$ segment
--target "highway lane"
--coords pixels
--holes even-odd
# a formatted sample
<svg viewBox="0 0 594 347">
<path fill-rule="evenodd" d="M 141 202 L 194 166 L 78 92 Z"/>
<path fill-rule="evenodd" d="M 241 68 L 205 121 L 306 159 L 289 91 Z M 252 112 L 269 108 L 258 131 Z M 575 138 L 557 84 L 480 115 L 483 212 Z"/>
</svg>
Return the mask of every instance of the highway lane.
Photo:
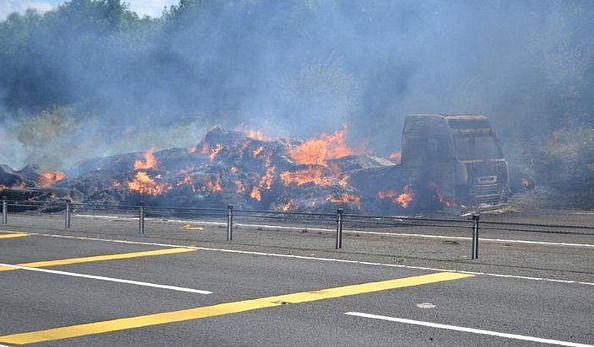
<svg viewBox="0 0 594 347">
<path fill-rule="evenodd" d="M 432 276 L 440 271 L 376 264 L 269 255 L 238 250 L 216 249 L 212 248 L 194 248 L 189 252 L 105 260 L 39 268 L 58 271 L 210 291 L 213 294 L 200 294 L 134 284 L 71 276 L 66 274 L 21 270 L 0 272 L 0 344 L 11 345 L 4 337 L 24 332 L 44 330 L 123 318 L 190 310 L 226 303 L 236 307 L 248 300 L 266 298 L 257 302 L 255 309 L 203 318 L 194 316 L 182 321 L 64 339 L 59 336 L 54 340 L 37 344 L 43 346 L 128 346 L 135 345 L 158 346 L 248 346 L 309 345 L 407 346 L 416 345 L 463 346 L 490 345 L 531 346 L 544 345 L 539 342 L 450 330 L 345 314 L 355 312 L 470 328 L 573 343 L 593 344 L 594 285 L 475 275 L 470 277 L 375 291 L 353 293 L 306 302 L 297 302 L 267 306 L 270 299 L 284 294 L 299 293 L 398 279 L 405 281 L 414 276 Z M 0 263 L 9 264 L 151 251 L 166 248 L 143 244 L 56 238 L 41 236 L 0 239 Z"/>
</svg>

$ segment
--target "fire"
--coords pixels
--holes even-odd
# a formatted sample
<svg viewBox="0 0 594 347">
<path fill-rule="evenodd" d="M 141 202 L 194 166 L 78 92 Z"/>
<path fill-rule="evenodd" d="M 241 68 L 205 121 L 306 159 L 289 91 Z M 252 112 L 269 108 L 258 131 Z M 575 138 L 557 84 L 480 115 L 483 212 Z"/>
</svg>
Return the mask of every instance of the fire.
<svg viewBox="0 0 594 347">
<path fill-rule="evenodd" d="M 309 183 L 313 183 L 316 185 L 327 186 L 331 185 L 335 182 L 335 178 L 326 176 L 325 177 L 322 168 L 318 167 L 309 167 L 309 168 L 298 170 L 293 172 L 289 171 L 282 172 L 280 175 L 283 184 L 287 185 L 291 184 L 295 184 L 299 186 L 304 185 Z"/>
<path fill-rule="evenodd" d="M 65 174 L 63 172 L 57 171 L 53 171 L 55 172 L 43 172 L 39 178 L 37 183 L 40 187 L 44 188 L 48 188 L 50 187 L 57 182 L 62 180 L 65 178 Z"/>
<path fill-rule="evenodd" d="M 256 158 L 261 154 L 264 149 L 264 148 L 265 147 L 261 146 L 259 147 L 255 150 L 253 152 L 253 154 L 252 152 L 254 158 Z"/>
<path fill-rule="evenodd" d="M 337 159 L 348 155 L 357 154 L 361 152 L 351 149 L 346 143 L 346 136 L 348 128 L 345 124 L 342 130 L 338 130 L 333 134 L 322 133 L 319 138 L 311 139 L 297 146 L 289 147 L 287 154 L 292 159 L 300 164 L 313 165 L 326 165 L 326 159 Z"/>
<path fill-rule="evenodd" d="M 259 186 L 254 186 L 250 194 L 250 197 L 258 201 L 261 201 L 261 193 L 258 187 Z"/>
<path fill-rule="evenodd" d="M 275 167 L 269 164 L 267 164 L 267 170 L 264 176 L 260 179 L 259 186 L 268 190 L 270 190 L 272 186 L 272 183 L 276 169 Z"/>
<path fill-rule="evenodd" d="M 134 164 L 134 170 L 144 170 L 155 169 L 158 165 L 158 163 L 155 156 L 154 155 L 153 150 L 150 150 L 144 154 L 144 161 L 140 160 L 136 160 Z"/>
<path fill-rule="evenodd" d="M 282 210 L 283 212 L 287 212 L 291 209 L 295 207 L 295 203 L 293 199 L 291 199 L 291 200 L 284 204 L 283 208 L 282 206 Z"/>
<path fill-rule="evenodd" d="M 4 191 L 5 190 L 9 189 L 8 186 L 1 184 L 0 185 L 0 192 Z"/>
<path fill-rule="evenodd" d="M 392 161 L 397 164 L 401 163 L 402 153 L 403 152 L 398 151 L 396 152 L 392 152 L 394 153 L 389 154 L 388 158 Z"/>
<path fill-rule="evenodd" d="M 413 201 L 414 195 L 407 184 L 404 189 L 403 193 L 399 193 L 394 190 L 389 190 L 385 192 L 378 192 L 377 197 L 380 199 L 392 199 L 392 202 L 399 205 L 404 208 L 408 208 L 410 204 Z"/>
<path fill-rule="evenodd" d="M 192 192 L 196 193 L 196 188 L 193 181 L 192 177 L 186 174 L 183 179 L 177 182 L 176 185 L 178 187 L 185 185 L 191 187 Z"/>
<path fill-rule="evenodd" d="M 434 191 L 435 195 L 440 203 L 442 203 L 445 207 L 452 208 L 457 206 L 457 203 L 455 197 L 450 198 L 446 198 L 443 192 L 443 189 L 436 183 L 430 180 L 429 185 Z"/>
<path fill-rule="evenodd" d="M 405 191 L 394 199 L 393 202 L 398 204 L 405 209 L 408 208 L 413 199 L 413 195 L 411 191 L 409 190 L 408 186 L 405 186 Z"/>
<path fill-rule="evenodd" d="M 223 189 L 221 183 L 221 176 L 217 175 L 213 182 L 212 178 L 208 177 L 203 185 L 201 190 L 204 191 L 214 193 L 219 193 L 223 191 Z"/>
<path fill-rule="evenodd" d="M 267 140 L 267 137 L 265 137 L 262 131 L 258 130 L 253 130 L 251 129 L 246 131 L 246 134 L 248 138 L 262 141 Z"/>
<path fill-rule="evenodd" d="M 264 152 L 264 147 L 258 147 L 253 153 L 254 158 L 258 157 L 259 158 L 264 161 L 264 164 L 266 168 L 266 172 L 261 177 L 257 185 L 253 187 L 250 196 L 257 201 L 261 201 L 261 193 L 262 189 L 267 190 L 272 189 L 272 184 L 275 177 L 276 168 L 271 161 L 271 157 L 274 151 L 270 151 Z"/>
<path fill-rule="evenodd" d="M 244 194 L 246 189 L 245 188 L 244 184 L 239 180 L 237 180 L 235 181 L 236 193 L 239 194 Z"/>
<path fill-rule="evenodd" d="M 327 201 L 337 203 L 352 203 L 356 205 L 358 209 L 359 208 L 361 207 L 361 199 L 360 197 L 353 194 L 346 193 L 342 193 L 339 197 L 334 197 L 336 196 L 331 195 L 326 198 Z"/>
<path fill-rule="evenodd" d="M 222 145 L 217 143 L 213 149 L 211 149 L 211 153 L 209 155 L 211 164 L 213 162 L 217 155 L 221 150 L 222 149 Z"/>
<path fill-rule="evenodd" d="M 522 178 L 522 186 L 527 188 L 528 186 L 529 188 L 530 183 L 528 179 L 526 178 Z"/>
<path fill-rule="evenodd" d="M 237 173 L 239 171 L 237 167 L 233 166 L 230 168 L 230 172 L 233 173 Z"/>
<path fill-rule="evenodd" d="M 128 182 L 128 186 L 130 190 L 138 192 L 141 194 L 146 194 L 156 196 L 161 194 L 167 191 L 171 190 L 171 186 L 157 183 L 155 180 L 151 179 L 147 173 L 141 171 L 136 174 L 133 180 Z M 159 175 L 154 178 L 159 179 L 162 177 Z"/>
<path fill-rule="evenodd" d="M 200 153 L 203 154 L 210 154 L 211 151 L 210 146 L 207 142 L 203 140 L 201 143 L 202 147 L 200 150 Z M 198 151 L 198 149 L 196 146 L 196 151 Z"/>
<path fill-rule="evenodd" d="M 198 146 L 194 146 L 190 148 L 189 147 L 186 151 L 188 152 L 186 153 L 192 153 L 190 154 L 197 153 L 198 151 Z"/>
</svg>

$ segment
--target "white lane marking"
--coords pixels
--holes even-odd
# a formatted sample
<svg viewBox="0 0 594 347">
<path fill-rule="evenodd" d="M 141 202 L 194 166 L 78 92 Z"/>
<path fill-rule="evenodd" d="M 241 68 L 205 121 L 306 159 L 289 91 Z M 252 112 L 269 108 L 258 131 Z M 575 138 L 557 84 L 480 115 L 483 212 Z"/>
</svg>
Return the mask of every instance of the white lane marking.
<svg viewBox="0 0 594 347">
<path fill-rule="evenodd" d="M 244 254 L 285 258 L 343 263 L 376 266 L 400 268 L 429 271 L 466 273 L 468 274 L 516 279 L 562 283 L 588 285 L 594 286 L 594 282 L 576 281 L 523 276 L 480 272 L 438 268 L 415 266 L 399 264 L 392 264 L 332 258 L 325 258 L 310 256 L 304 256 L 272 253 L 226 249 L 181 245 L 147 242 L 96 238 L 88 237 L 38 233 L 28 232 L 28 234 L 41 236 L 81 240 L 140 245 L 177 248 L 186 248 L 207 251 Z"/>
<path fill-rule="evenodd" d="M 193 293 L 202 294 L 212 294 L 212 292 L 208 291 L 182 287 L 156 284 L 152 283 L 129 280 L 100 276 L 91 275 L 69 272 L 54 270 L 38 268 L 27 267 L 18 265 L 8 264 L 4 264 L 0 263 L 0 267 L 8 267 L 16 269 L 31 271 L 61 275 L 75 277 L 121 283 L 129 284 L 148 287 Z"/>
<path fill-rule="evenodd" d="M 356 316 L 366 318 L 382 320 L 400 323 L 423 326 L 434 328 L 450 330 L 485 335 L 493 336 L 511 339 L 527 341 L 554 345 L 574 347 L 594 347 L 594 345 L 585 344 L 542 338 L 516 334 L 505 333 L 493 331 L 456 326 L 421 321 L 370 314 L 357 312 L 346 312 L 345 315 Z"/>
<path fill-rule="evenodd" d="M 472 241 L 471 237 L 440 235 L 417 234 L 407 233 L 377 232 L 373 231 L 355 230 L 344 230 L 343 233 L 350 233 L 387 236 L 410 237 L 434 239 L 442 239 L 459 240 Z M 553 242 L 543 241 L 521 240 L 500 239 L 480 238 L 480 242 L 507 243 L 529 244 L 551 246 L 579 247 L 594 248 L 594 244 L 578 243 Z M 305 227 L 284 226 L 260 224 L 251 224 L 235 223 L 236 226 L 250 227 L 255 228 L 277 229 L 284 230 L 301 230 Z M 115 220 L 120 219 L 128 219 L 133 220 L 138 218 L 136 217 L 117 217 L 103 216 L 81 215 L 77 215 L 78 217 L 95 218 L 110 218 Z M 221 225 L 225 226 L 226 222 L 219 222 L 201 221 L 200 224 L 221 226 Z M 309 228 L 308 226 L 307 230 L 314 231 L 335 232 L 335 229 L 321 228 Z M 183 220 L 168 220 L 169 222 L 180 223 L 189 223 L 189 220 Z"/>
<path fill-rule="evenodd" d="M 426 302 L 422 303 L 416 304 L 416 307 L 423 309 L 431 309 L 436 307 L 437 306 L 433 304 L 428 302 Z"/>
</svg>

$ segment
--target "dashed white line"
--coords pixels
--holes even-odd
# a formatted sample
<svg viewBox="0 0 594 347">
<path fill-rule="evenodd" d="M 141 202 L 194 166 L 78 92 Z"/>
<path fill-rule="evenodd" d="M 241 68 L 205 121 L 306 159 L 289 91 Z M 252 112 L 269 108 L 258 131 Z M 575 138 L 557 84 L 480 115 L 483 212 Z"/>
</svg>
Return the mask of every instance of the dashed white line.
<svg viewBox="0 0 594 347">
<path fill-rule="evenodd" d="M 537 337 L 515 334 L 505 333 L 493 331 L 456 326 L 408 319 L 371 314 L 356 312 L 346 312 L 347 315 L 394 322 L 429 327 L 433 328 L 457 331 L 469 333 L 499 337 L 518 340 L 554 345 L 574 347 L 594 347 L 594 345 L 586 344 L 550 339 L 546 339 Z"/>
<path fill-rule="evenodd" d="M 54 274 L 75 277 L 98 280 L 120 283 L 163 289 L 185 292 L 200 294 L 213 294 L 209 291 L 182 287 L 167 285 L 163 285 L 145 282 L 113 278 L 109 277 L 91 275 L 69 272 L 39 268 L 35 268 L 10 264 L 0 264 L 0 266 L 13 268 L 15 269 Z"/>
</svg>

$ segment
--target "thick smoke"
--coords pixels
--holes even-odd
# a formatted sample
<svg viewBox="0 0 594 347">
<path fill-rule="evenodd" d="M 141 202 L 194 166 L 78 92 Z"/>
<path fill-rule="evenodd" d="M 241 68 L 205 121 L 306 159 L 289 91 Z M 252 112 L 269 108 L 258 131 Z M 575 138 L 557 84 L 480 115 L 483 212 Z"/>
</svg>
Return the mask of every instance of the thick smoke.
<svg viewBox="0 0 594 347">
<path fill-rule="evenodd" d="M 67 166 L 76 160 L 134 150 L 194 145 L 206 129 L 217 123 L 230 128 L 241 126 L 261 129 L 274 136 L 304 137 L 335 130 L 348 123 L 351 142 L 366 141 L 378 155 L 399 150 L 403 118 L 408 113 L 484 113 L 491 117 L 509 155 L 521 157 L 519 147 L 535 136 L 544 136 L 568 122 L 591 122 L 594 105 L 588 96 L 593 83 L 594 49 L 592 42 L 594 3 L 590 1 L 428 1 L 406 0 L 344 1 L 326 0 L 182 1 L 158 19 L 139 18 L 118 1 L 73 0 L 41 16 L 33 12 L 12 16 L 0 24 L 0 93 L 4 109 L 0 135 L 10 150 L 3 150 L 0 161 L 17 167 L 31 162 L 52 167 Z M 38 114 L 65 107 L 55 125 L 61 130 L 32 140 L 16 133 L 24 123 L 44 120 Z"/>
</svg>

